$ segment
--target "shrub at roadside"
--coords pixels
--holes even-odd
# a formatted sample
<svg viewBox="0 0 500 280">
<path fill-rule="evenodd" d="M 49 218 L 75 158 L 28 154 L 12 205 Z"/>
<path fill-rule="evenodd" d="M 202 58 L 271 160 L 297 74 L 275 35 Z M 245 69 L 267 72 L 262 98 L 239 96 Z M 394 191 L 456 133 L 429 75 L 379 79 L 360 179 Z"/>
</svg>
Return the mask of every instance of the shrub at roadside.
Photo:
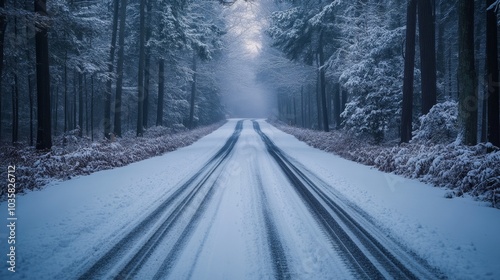
<svg viewBox="0 0 500 280">
<path fill-rule="evenodd" d="M 370 144 L 341 130 L 328 133 L 306 129 L 293 127 L 275 121 L 271 122 L 276 127 L 313 147 L 334 153 L 344 158 L 377 168 L 382 171 L 395 173 L 410 178 L 414 178 L 441 187 L 450 189 L 449 197 L 456 196 L 470 195 L 478 199 L 490 202 L 493 207 L 500 208 L 500 149 L 489 144 L 479 144 L 475 146 L 468 146 L 462 145 L 455 141 L 458 131 L 455 127 L 453 117 L 457 114 L 451 108 L 454 104 L 444 104 L 432 111 L 425 117 L 420 119 L 421 126 L 415 133 L 415 140 L 408 144 L 392 145 L 376 145 Z M 445 129 L 436 130 L 436 128 L 445 125 Z"/>
<path fill-rule="evenodd" d="M 163 154 L 191 144 L 200 138 L 212 132 L 221 126 L 225 122 L 221 122 L 213 125 L 198 128 L 193 130 L 173 129 L 162 127 L 153 127 L 147 130 L 144 136 L 139 138 L 127 134 L 122 138 L 118 138 L 114 141 L 103 140 L 92 142 L 88 137 L 78 138 L 78 130 L 72 131 L 55 138 L 53 147 L 50 151 L 40 152 L 29 146 L 22 147 L 0 146 L 0 161 L 2 166 L 15 165 L 16 169 L 17 193 L 27 190 L 31 190 L 43 187 L 47 183 L 55 179 L 65 180 L 75 176 L 88 174 L 98 171 L 123 166 L 138 161 Z M 0 190 L 0 201 L 6 198 L 5 188 Z M 7 178 L 7 168 L 2 168 L 0 177 Z"/>
</svg>

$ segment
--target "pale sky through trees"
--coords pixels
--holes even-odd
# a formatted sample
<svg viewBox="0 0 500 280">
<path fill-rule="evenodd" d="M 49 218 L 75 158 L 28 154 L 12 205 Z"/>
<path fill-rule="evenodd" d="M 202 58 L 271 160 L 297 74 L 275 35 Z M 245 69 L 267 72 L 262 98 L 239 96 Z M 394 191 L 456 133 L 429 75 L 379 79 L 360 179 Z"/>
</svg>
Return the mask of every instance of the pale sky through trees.
<svg viewBox="0 0 500 280">
<path fill-rule="evenodd" d="M 225 40 L 227 40 L 227 49 L 225 53 L 226 58 L 220 69 L 220 78 L 222 81 L 222 94 L 231 118 L 232 117 L 268 117 L 271 113 L 273 95 L 270 90 L 256 80 L 258 60 L 262 58 L 262 50 L 266 47 L 264 30 L 267 24 L 268 14 L 260 1 L 250 2 L 239 1 L 229 8 L 227 12 L 226 18 L 228 30 Z"/>
</svg>

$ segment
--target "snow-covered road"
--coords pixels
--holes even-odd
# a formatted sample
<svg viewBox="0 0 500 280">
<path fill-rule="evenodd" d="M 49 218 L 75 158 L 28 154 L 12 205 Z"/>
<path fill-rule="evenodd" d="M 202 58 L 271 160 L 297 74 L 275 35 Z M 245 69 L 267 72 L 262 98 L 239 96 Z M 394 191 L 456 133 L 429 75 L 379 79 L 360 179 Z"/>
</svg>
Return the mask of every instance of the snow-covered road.
<svg viewBox="0 0 500 280">
<path fill-rule="evenodd" d="M 415 181 L 376 171 L 309 147 L 263 121 L 231 120 L 223 127 L 188 147 L 124 167 L 100 172 L 63 182 L 54 182 L 42 191 L 36 191 L 17 198 L 17 214 L 16 273 L 9 272 L 4 264 L 0 273 L 0 279 L 92 279 L 113 278 L 126 279 L 353 279 L 414 278 L 429 279 L 441 277 L 472 279 L 498 279 L 500 275 L 498 264 L 500 257 L 500 211 L 485 207 L 469 199 L 444 199 L 444 191 Z M 0 230 L 0 251 L 8 254 L 7 230 Z M 5 202 L 0 204 L 2 215 L 7 222 L 7 206 Z"/>
</svg>

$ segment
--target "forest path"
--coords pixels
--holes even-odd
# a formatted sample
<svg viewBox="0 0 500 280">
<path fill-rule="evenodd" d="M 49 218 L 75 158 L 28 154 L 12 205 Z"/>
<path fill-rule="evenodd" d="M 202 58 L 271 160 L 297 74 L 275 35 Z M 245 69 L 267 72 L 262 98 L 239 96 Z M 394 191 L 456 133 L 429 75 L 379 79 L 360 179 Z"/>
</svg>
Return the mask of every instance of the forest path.
<svg viewBox="0 0 500 280">
<path fill-rule="evenodd" d="M 93 257 L 83 261 L 77 271 L 84 271 L 79 278 L 160 279 L 168 278 L 185 279 L 260 279 L 267 278 L 288 279 L 292 278 L 335 279 L 355 278 L 360 279 L 382 279 L 386 278 L 409 279 L 423 278 L 430 279 L 436 276 L 420 260 L 388 238 L 357 210 L 351 208 L 332 193 L 331 188 L 280 150 L 260 128 L 259 122 L 238 120 L 233 133 L 219 151 L 147 216 L 122 237 L 112 240 L 110 249 L 101 249 Z"/>
<path fill-rule="evenodd" d="M 495 254 L 496 221 L 499 216 L 496 210 L 443 199 L 443 191 L 420 183 L 370 169 L 309 147 L 261 120 L 229 120 L 227 124 L 192 145 L 164 155 L 118 168 L 51 184 L 41 191 L 32 192 L 19 197 L 17 206 L 18 224 L 16 274 L 0 271 L 1 279 L 240 279 L 438 279 L 443 275 L 426 262 L 451 276 L 459 263 L 464 278 L 486 272 L 484 279 L 496 275 L 494 260 L 487 257 Z M 437 213 L 459 213 L 468 223 L 450 223 L 450 218 Z M 466 231 L 482 228 L 477 236 Z M 7 250 L 7 242 L 1 242 L 0 250 Z M 423 204 L 432 206 L 428 212 L 421 208 Z M 484 239 L 490 233 L 492 238 Z"/>
</svg>

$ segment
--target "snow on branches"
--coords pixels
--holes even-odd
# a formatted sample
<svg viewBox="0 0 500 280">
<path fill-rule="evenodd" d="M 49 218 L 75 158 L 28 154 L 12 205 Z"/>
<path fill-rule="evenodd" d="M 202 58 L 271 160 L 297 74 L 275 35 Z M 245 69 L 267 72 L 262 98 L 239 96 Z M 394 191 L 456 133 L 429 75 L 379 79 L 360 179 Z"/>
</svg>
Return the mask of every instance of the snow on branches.
<svg viewBox="0 0 500 280">
<path fill-rule="evenodd" d="M 55 144 L 50 151 L 41 153 L 35 152 L 33 147 L 24 147 L 0 146 L 0 163 L 5 166 L 12 162 L 16 163 L 17 171 L 16 175 L 23 184 L 17 191 L 38 189 L 53 180 L 66 180 L 76 176 L 89 174 L 98 171 L 127 165 L 134 162 L 163 154 L 191 144 L 220 127 L 224 122 L 220 122 L 209 126 L 202 127 L 189 131 L 182 127 L 153 127 L 147 130 L 142 138 L 137 138 L 132 134 L 110 141 L 105 139 L 95 142 L 90 141 L 87 137 L 78 137 L 78 128 L 55 138 Z M 0 201 L 5 199 L 6 189 L 1 189 L 0 194 Z M 1 173 L 6 176 L 6 168 Z"/>
<path fill-rule="evenodd" d="M 278 123 L 272 123 L 283 131 L 292 135 L 311 146 L 336 154 L 344 158 L 375 167 L 384 172 L 391 172 L 409 178 L 414 178 L 433 185 L 450 189 L 446 197 L 469 195 L 479 200 L 490 202 L 492 207 L 500 208 L 500 150 L 490 144 L 481 144 L 474 146 L 465 146 L 453 141 L 452 132 L 456 132 L 453 127 L 455 113 L 452 102 L 446 102 L 436 107 L 423 119 L 419 133 L 420 140 L 407 144 L 385 146 L 369 144 L 357 137 L 351 135 L 342 130 L 333 131 L 329 133 L 292 127 Z M 442 141 L 438 144 L 434 143 L 428 139 L 424 142 L 418 142 L 424 139 L 428 132 L 435 129 L 435 124 L 442 121 L 451 125 L 448 132 L 443 132 L 450 141 Z"/>
</svg>

